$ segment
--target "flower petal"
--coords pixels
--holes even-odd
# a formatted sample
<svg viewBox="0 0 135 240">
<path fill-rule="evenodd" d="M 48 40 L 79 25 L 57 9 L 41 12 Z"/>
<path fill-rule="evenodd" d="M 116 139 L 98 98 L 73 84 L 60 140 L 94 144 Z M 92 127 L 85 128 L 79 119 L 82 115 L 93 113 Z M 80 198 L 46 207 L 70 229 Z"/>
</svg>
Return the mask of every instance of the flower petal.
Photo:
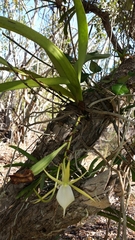
<svg viewBox="0 0 135 240">
<path fill-rule="evenodd" d="M 64 212 L 63 211 L 63 216 L 65 216 L 65 213 L 66 209 L 75 199 L 72 189 L 69 185 L 61 185 L 57 193 L 57 194 L 56 198 L 61 207 L 63 208 Z"/>
</svg>

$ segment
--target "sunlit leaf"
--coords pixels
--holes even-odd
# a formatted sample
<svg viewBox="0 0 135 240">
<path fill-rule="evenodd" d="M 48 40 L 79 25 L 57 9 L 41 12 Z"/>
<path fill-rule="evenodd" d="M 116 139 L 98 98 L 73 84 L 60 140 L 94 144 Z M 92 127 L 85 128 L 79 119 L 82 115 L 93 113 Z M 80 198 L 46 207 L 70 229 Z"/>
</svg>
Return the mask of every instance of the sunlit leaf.
<svg viewBox="0 0 135 240">
<path fill-rule="evenodd" d="M 68 79 L 71 84 L 68 86 L 73 95 L 76 100 L 77 101 L 82 100 L 82 93 L 81 88 L 79 83 L 77 74 L 75 70 L 66 57 L 63 52 L 48 39 L 47 38 L 36 31 L 19 22 L 3 17 L 0 17 L 0 27 L 4 28 L 11 31 L 15 32 L 33 41 L 43 48 L 46 52 L 57 70 L 60 76 L 60 77 L 64 77 Z"/>
<path fill-rule="evenodd" d="M 88 42 L 88 25 L 87 23 L 86 16 L 83 5 L 81 0 L 74 0 L 74 3 L 76 11 L 77 16 L 78 30 L 78 60 L 76 65 L 77 67 L 77 69 L 79 81 L 81 81 L 81 75 L 82 67 L 84 63 L 86 55 Z"/>
<path fill-rule="evenodd" d="M 117 95 L 121 95 L 130 93 L 130 92 L 126 85 L 124 84 L 114 84 L 112 87 L 112 92 L 116 94 Z"/>
<path fill-rule="evenodd" d="M 54 151 L 50 154 L 46 156 L 31 167 L 31 169 L 35 177 L 37 175 L 45 169 L 56 156 L 67 144 L 68 143 L 64 143 L 63 145 L 56 150 Z"/>
<path fill-rule="evenodd" d="M 42 84 L 42 83 L 46 85 L 44 86 L 50 86 L 62 84 L 67 84 L 68 86 L 69 82 L 68 79 L 61 77 L 63 78 L 59 77 L 55 77 L 57 78 L 35 78 L 35 82 L 33 79 L 21 80 L 23 81 L 19 80 L 14 81 L 10 82 L 12 81 L 3 83 L 0 84 L 0 92 L 6 91 L 9 90 L 13 90 L 22 89 L 30 87 L 31 88 L 35 87 L 39 87 L 41 85 L 39 84 L 38 83 L 38 82 Z"/>
</svg>

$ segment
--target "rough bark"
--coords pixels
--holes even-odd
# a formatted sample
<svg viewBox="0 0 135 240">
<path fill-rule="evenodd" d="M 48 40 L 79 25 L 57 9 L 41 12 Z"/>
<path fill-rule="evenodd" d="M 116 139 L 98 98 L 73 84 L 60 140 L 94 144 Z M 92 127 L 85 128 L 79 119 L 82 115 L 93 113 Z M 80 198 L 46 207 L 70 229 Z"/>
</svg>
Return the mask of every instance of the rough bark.
<svg viewBox="0 0 135 240">
<path fill-rule="evenodd" d="M 56 236 L 61 232 L 68 226 L 76 223 L 87 217 L 89 213 L 89 215 L 96 214 L 99 210 L 107 207 L 114 203 L 116 198 L 113 189 L 115 177 L 111 181 L 111 173 L 108 169 L 108 171 L 102 173 L 98 176 L 92 179 L 89 179 L 85 182 L 79 183 L 79 187 L 83 189 L 93 197 L 94 201 L 89 200 L 84 197 L 76 192 L 75 193 L 75 200 L 67 210 L 66 216 L 63 219 L 63 215 L 62 208 L 57 204 L 55 196 L 52 201 L 48 203 L 40 203 L 36 205 L 32 204 L 32 199 L 27 201 L 21 200 L 15 201 L 14 196 L 17 192 L 17 187 L 9 185 L 5 194 L 6 195 L 2 197 L 2 209 L 4 206 L 4 210 L 1 213 L 1 221 L 0 232 L 1 240 L 10 239 L 15 239 L 13 240 L 22 239 L 27 239 L 25 240 L 36 239 L 40 240 L 45 239 L 55 239 L 54 236 Z M 6 194 L 8 192 L 9 195 Z"/>
<path fill-rule="evenodd" d="M 112 176 L 111 170 L 109 170 L 94 178 L 83 180 L 77 183 L 79 187 L 90 194 L 96 201 L 89 201 L 79 194 L 75 192 L 75 201 L 68 208 L 65 218 L 63 219 L 62 210 L 56 202 L 55 196 L 50 203 L 40 203 L 35 206 L 32 202 L 34 199 L 34 195 L 25 202 L 24 199 L 18 200 L 15 199 L 17 192 L 25 185 L 13 185 L 9 182 L 1 195 L 1 206 L 0 229 L 0 240 L 11 239 L 15 240 L 20 239 L 36 239 L 40 240 L 45 239 L 52 239 L 69 225 L 79 222 L 83 218 L 88 215 L 95 214 L 101 209 L 103 209 L 116 202 L 116 198 L 114 190 L 114 187 L 116 176 Z M 106 78 L 111 80 L 107 83 L 101 81 L 97 86 L 84 92 L 84 101 L 85 105 L 83 109 L 79 106 L 72 103 L 68 104 L 63 111 L 58 114 L 57 118 L 48 125 L 47 129 L 40 142 L 36 147 L 33 155 L 39 159 L 58 148 L 64 142 L 69 140 L 69 136 L 72 134 L 76 122 L 79 115 L 83 116 L 74 133 L 69 156 L 70 159 L 78 158 L 88 151 L 98 139 L 102 132 L 111 122 L 115 121 L 116 117 L 109 114 L 115 111 L 114 103 L 110 100 L 114 99 L 109 90 L 112 84 L 116 83 L 118 78 L 126 75 L 130 71 L 135 72 L 135 57 L 126 60 L 121 64 L 119 68 Z M 134 76 L 129 79 L 127 84 L 134 92 L 135 78 Z M 54 160 L 55 163 L 60 163 L 62 160 L 62 151 Z M 112 96 L 112 98 L 113 99 L 105 100 L 107 96 Z"/>
</svg>

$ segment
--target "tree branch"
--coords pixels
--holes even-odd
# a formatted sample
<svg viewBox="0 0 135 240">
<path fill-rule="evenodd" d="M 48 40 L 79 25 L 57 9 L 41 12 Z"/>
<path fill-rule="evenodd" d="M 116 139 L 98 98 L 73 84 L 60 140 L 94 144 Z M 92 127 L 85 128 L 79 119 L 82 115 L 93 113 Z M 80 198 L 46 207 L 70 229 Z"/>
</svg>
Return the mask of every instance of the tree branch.
<svg viewBox="0 0 135 240">
<path fill-rule="evenodd" d="M 91 3 L 84 0 L 82 1 L 86 14 L 90 12 L 92 12 L 98 16 L 100 18 L 101 18 L 103 25 L 108 36 L 109 37 L 114 48 L 116 50 L 120 53 L 122 54 L 123 52 L 123 50 L 118 42 L 118 41 L 114 34 L 112 30 L 111 23 L 110 25 L 109 13 L 106 11 L 103 12 L 102 10 L 98 8 L 95 4 L 91 4 Z"/>
</svg>

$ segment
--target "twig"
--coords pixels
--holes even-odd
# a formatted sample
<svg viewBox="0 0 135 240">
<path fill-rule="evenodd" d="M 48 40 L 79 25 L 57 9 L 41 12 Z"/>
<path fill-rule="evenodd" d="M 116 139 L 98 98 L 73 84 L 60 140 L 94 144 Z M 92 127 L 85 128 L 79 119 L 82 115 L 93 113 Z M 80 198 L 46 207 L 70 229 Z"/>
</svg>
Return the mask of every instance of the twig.
<svg viewBox="0 0 135 240">
<path fill-rule="evenodd" d="M 92 12 L 97 15 L 97 16 L 101 18 L 103 25 L 107 34 L 113 45 L 114 49 L 118 51 L 118 52 L 122 54 L 123 52 L 123 50 L 118 42 L 118 41 L 114 34 L 112 30 L 111 23 L 110 25 L 109 13 L 107 11 L 103 11 L 94 4 L 93 5 L 90 1 L 82 0 L 83 4 L 86 14 L 90 12 Z"/>
<path fill-rule="evenodd" d="M 97 113 L 103 115 L 107 115 L 105 116 L 109 115 L 113 117 L 123 119 L 125 121 L 127 121 L 127 118 L 126 118 L 121 115 L 117 113 L 105 111 L 96 110 L 92 109 L 86 108 L 86 111 L 92 113 L 90 112 L 95 113 Z M 129 122 L 135 125 L 135 120 L 128 120 Z"/>
<path fill-rule="evenodd" d="M 49 64 L 45 62 L 41 59 L 36 56 L 35 57 L 35 53 L 33 54 L 25 48 L 18 43 L 13 39 L 8 36 L 4 33 L 2 33 L 3 35 L 11 41 L 13 42 L 22 49 L 36 59 L 46 65 L 52 68 L 53 67 Z"/>
</svg>

